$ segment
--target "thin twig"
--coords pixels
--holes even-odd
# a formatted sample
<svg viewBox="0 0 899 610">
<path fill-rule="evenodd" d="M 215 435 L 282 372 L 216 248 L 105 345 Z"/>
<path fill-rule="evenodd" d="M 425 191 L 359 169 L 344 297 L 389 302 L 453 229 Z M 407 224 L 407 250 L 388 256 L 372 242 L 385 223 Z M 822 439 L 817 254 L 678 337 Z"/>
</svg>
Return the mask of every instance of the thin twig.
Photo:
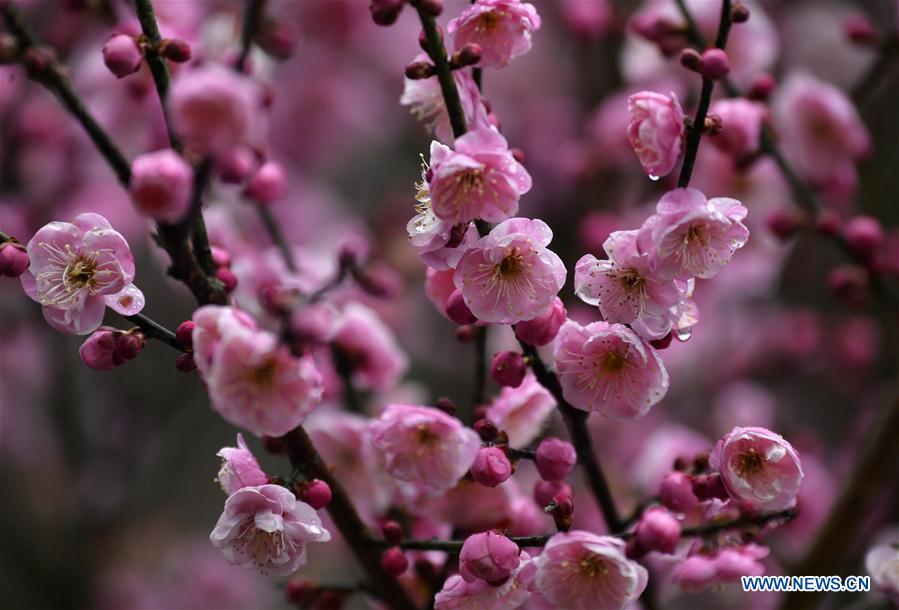
<svg viewBox="0 0 899 610">
<path fill-rule="evenodd" d="M 183 347 L 177 339 L 175 333 L 143 314 L 139 313 L 128 316 L 121 316 L 138 326 L 146 337 L 160 341 L 181 352 L 185 351 Z"/>
<path fill-rule="evenodd" d="M 259 215 L 269 235 L 274 243 L 280 251 L 286 265 L 291 272 L 297 272 L 297 267 L 290 246 L 285 237 L 267 204 L 263 203 L 254 203 Z"/>
<path fill-rule="evenodd" d="M 241 51 L 235 66 L 238 71 L 245 72 L 247 65 L 247 61 L 252 48 L 253 41 L 258 30 L 266 0 L 247 0 L 241 35 Z"/>
</svg>

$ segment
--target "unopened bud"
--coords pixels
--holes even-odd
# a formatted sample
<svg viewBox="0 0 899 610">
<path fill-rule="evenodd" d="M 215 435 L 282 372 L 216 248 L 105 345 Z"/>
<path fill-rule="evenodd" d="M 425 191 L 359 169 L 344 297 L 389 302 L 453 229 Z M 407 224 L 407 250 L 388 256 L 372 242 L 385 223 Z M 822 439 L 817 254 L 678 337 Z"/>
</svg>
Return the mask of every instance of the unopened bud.
<svg viewBox="0 0 899 610">
<path fill-rule="evenodd" d="M 176 63 L 183 63 L 191 60 L 191 49 L 189 45 L 186 41 L 179 39 L 163 39 L 158 46 L 158 51 L 159 55 Z"/>
<path fill-rule="evenodd" d="M 6 277 L 15 278 L 21 276 L 29 266 L 29 257 L 25 247 L 17 241 L 10 240 L 0 244 L 0 275 Z"/>
<path fill-rule="evenodd" d="M 744 23 L 748 21 L 751 15 L 750 10 L 745 5 L 738 1 L 734 1 L 731 7 L 731 19 L 733 23 Z"/>
<path fill-rule="evenodd" d="M 768 99 L 776 86 L 776 80 L 771 74 L 763 73 L 755 78 L 745 96 L 751 100 L 764 101 Z"/>
<path fill-rule="evenodd" d="M 700 72 L 702 61 L 702 57 L 695 49 L 687 48 L 682 50 L 679 57 L 679 61 L 682 66 L 694 72 Z"/>
<path fill-rule="evenodd" d="M 380 560 L 381 567 L 386 574 L 394 578 L 401 576 L 408 568 L 409 564 L 408 560 L 399 547 L 391 547 L 382 553 Z"/>
<path fill-rule="evenodd" d="M 730 71 L 730 66 L 728 57 L 724 50 L 716 48 L 712 48 L 704 51 L 701 57 L 701 62 L 699 70 L 704 77 L 714 80 L 718 80 L 726 76 Z"/>
<path fill-rule="evenodd" d="M 867 17 L 863 14 L 857 13 L 846 18 L 843 24 L 844 31 L 848 39 L 855 43 L 860 44 L 869 45 L 880 41 L 880 36 Z"/>
<path fill-rule="evenodd" d="M 456 404 L 449 398 L 444 396 L 437 399 L 435 406 L 439 409 L 450 415 L 455 415 L 457 408 Z"/>
<path fill-rule="evenodd" d="M 723 122 L 721 117 L 717 114 L 709 113 L 705 119 L 703 127 L 703 132 L 705 135 L 714 136 L 720 135 L 723 129 Z"/>
<path fill-rule="evenodd" d="M 382 534 L 386 542 L 391 545 L 397 545 L 404 539 L 404 533 L 400 524 L 396 521 L 392 520 L 387 520 L 382 526 Z"/>
<path fill-rule="evenodd" d="M 482 51 L 480 45 L 473 43 L 467 43 L 457 52 L 452 55 L 450 59 L 450 64 L 453 69 L 462 68 L 474 65 L 481 61 Z"/>
<path fill-rule="evenodd" d="M 192 353 L 185 353 L 177 356 L 175 363 L 176 369 L 182 372 L 191 372 L 197 368 Z"/>
<path fill-rule="evenodd" d="M 404 0 L 372 0 L 369 9 L 374 23 L 381 26 L 388 26 L 395 23 L 404 5 Z"/>
<path fill-rule="evenodd" d="M 421 11 L 434 17 L 438 17 L 443 11 L 443 0 L 418 0 L 417 6 Z"/>
<path fill-rule="evenodd" d="M 517 387 L 521 385 L 527 371 L 527 366 L 521 353 L 509 351 L 503 351 L 494 355 L 491 366 L 491 377 L 500 385 L 506 387 Z"/>
<path fill-rule="evenodd" d="M 302 485 L 299 491 L 299 499 L 307 503 L 315 510 L 319 510 L 327 506 L 330 502 L 332 498 L 332 493 L 329 485 L 325 482 L 318 479 L 314 479 Z"/>
<path fill-rule="evenodd" d="M 465 302 L 461 289 L 456 289 L 449 296 L 446 303 L 446 313 L 449 318 L 457 324 L 462 325 L 474 324 L 477 320 Z"/>
<path fill-rule="evenodd" d="M 228 268 L 224 267 L 221 267 L 216 270 L 216 277 L 224 286 L 226 292 L 230 293 L 237 287 L 238 279 L 235 273 Z"/>
<path fill-rule="evenodd" d="M 103 61 L 107 68 L 119 79 L 139 71 L 143 58 L 143 52 L 134 37 L 126 34 L 114 34 L 107 40 L 102 49 Z"/>
<path fill-rule="evenodd" d="M 192 334 L 196 324 L 192 320 L 188 320 L 181 323 L 176 330 L 176 338 L 181 346 L 185 349 L 192 349 Z"/>
<path fill-rule="evenodd" d="M 490 420 L 485 418 L 481 418 L 474 423 L 473 427 L 483 441 L 487 442 L 491 442 L 497 439 L 500 434 L 500 431 L 496 424 Z"/>
<path fill-rule="evenodd" d="M 406 65 L 405 70 L 405 77 L 411 80 L 420 80 L 432 77 L 436 72 L 436 68 L 432 63 L 425 61 L 415 61 Z"/>
</svg>

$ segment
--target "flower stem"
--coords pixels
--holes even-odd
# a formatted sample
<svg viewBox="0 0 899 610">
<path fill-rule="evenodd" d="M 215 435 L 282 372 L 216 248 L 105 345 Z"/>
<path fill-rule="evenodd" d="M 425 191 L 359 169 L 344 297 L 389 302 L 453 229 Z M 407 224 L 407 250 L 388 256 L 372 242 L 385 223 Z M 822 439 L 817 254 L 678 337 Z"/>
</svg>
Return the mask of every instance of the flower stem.
<svg viewBox="0 0 899 610">
<path fill-rule="evenodd" d="M 259 215 L 270 237 L 279 250 L 286 265 L 291 272 L 297 272 L 296 264 L 289 245 L 277 222 L 273 216 L 268 206 L 262 202 L 255 204 Z"/>
<path fill-rule="evenodd" d="M 246 6 L 241 34 L 241 51 L 237 61 L 234 67 L 240 72 L 246 71 L 248 57 L 252 48 L 253 41 L 259 27 L 264 7 L 266 0 L 248 0 Z"/>
<path fill-rule="evenodd" d="M 146 337 L 160 341 L 174 348 L 181 352 L 185 351 L 173 332 L 163 326 L 145 315 L 139 313 L 128 316 L 121 316 L 138 326 Z"/>
<path fill-rule="evenodd" d="M 533 346 L 520 342 L 521 347 L 526 355 L 531 358 L 533 370 L 537 379 L 555 398 L 568 430 L 577 455 L 577 460 L 586 473 L 591 490 L 598 503 L 607 525 L 610 531 L 620 531 L 623 526 L 623 521 L 617 509 L 606 478 L 592 447 L 592 442 L 586 424 L 588 414 L 571 406 L 563 396 L 561 387 L 555 374 L 548 369 Z"/>
<path fill-rule="evenodd" d="M 707 77 L 703 77 L 700 98 L 692 125 L 689 129 L 686 142 L 684 159 L 677 184 L 679 188 L 685 188 L 689 185 L 699 148 L 706 119 L 711 102 L 715 81 Z M 731 25 L 731 0 L 722 0 L 721 12 L 718 33 L 715 44 L 716 47 L 723 50 L 726 45 Z M 676 0 L 682 12 L 689 14 L 683 0 Z M 688 22 L 688 30 L 699 32 L 691 18 Z"/>
</svg>

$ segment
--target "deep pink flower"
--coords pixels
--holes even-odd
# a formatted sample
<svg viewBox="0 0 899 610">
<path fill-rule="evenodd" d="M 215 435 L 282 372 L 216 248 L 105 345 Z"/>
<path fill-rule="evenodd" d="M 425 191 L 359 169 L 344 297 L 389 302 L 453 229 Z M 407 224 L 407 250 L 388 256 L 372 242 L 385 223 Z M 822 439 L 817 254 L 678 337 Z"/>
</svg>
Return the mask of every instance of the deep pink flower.
<svg viewBox="0 0 899 610">
<path fill-rule="evenodd" d="M 656 506 L 647 509 L 641 517 L 635 528 L 636 539 L 640 547 L 646 551 L 658 551 L 664 553 L 674 553 L 681 536 L 681 525 L 677 518 L 665 508 Z"/>
<path fill-rule="evenodd" d="M 610 258 L 601 261 L 588 253 L 577 262 L 575 269 L 575 292 L 586 303 L 598 306 L 606 321 L 627 324 L 633 323 L 633 329 L 648 339 L 658 339 L 668 334 L 684 312 L 684 295 L 674 280 L 662 277 L 651 269 L 653 260 L 649 253 L 641 252 L 637 246 L 638 231 L 614 231 L 602 246 Z"/>
<path fill-rule="evenodd" d="M 576 408 L 587 411 L 596 411 L 614 419 L 625 420 L 642 416 L 668 392 L 669 379 L 664 364 L 655 349 L 624 325 L 596 322 L 583 327 L 569 320 L 560 331 L 555 344 L 554 360 L 564 397 Z"/>
<path fill-rule="evenodd" d="M 419 120 L 442 142 L 449 144 L 455 141 L 439 82 L 436 76 L 424 79 L 405 79 L 400 104 L 409 107 L 413 115 Z M 467 125 L 470 130 L 482 127 L 489 127 L 490 123 L 477 86 L 468 70 L 460 69 L 452 72 L 460 98 Z M 428 56 L 422 52 L 413 61 L 431 61 Z"/>
<path fill-rule="evenodd" d="M 463 426 L 459 420 L 436 408 L 405 405 L 389 405 L 372 425 L 372 443 L 384 456 L 387 470 L 397 479 L 413 482 L 427 490 L 439 490 L 453 488 L 470 468 L 474 462 L 480 447 L 480 439 L 474 431 Z"/>
<path fill-rule="evenodd" d="M 526 552 L 522 551 L 518 558 L 520 563 L 506 582 L 498 586 L 493 586 L 483 580 L 478 579 L 469 583 L 460 575 L 450 576 L 445 582 L 441 591 L 436 594 L 434 610 L 513 610 L 522 606 L 532 595 L 533 582 L 536 571 L 534 562 Z"/>
<path fill-rule="evenodd" d="M 651 177 L 657 178 L 666 175 L 672 171 L 682 152 L 684 137 L 684 112 L 673 92 L 666 96 L 655 92 L 644 91 L 631 95 L 628 99 L 628 111 L 630 115 L 630 122 L 627 128 L 628 138 L 646 173 Z"/>
<path fill-rule="evenodd" d="M 659 493 L 659 498 L 663 505 L 673 511 L 681 513 L 687 513 L 693 510 L 698 503 L 698 499 L 693 491 L 693 486 L 691 478 L 686 473 L 676 471 L 668 474 L 663 480 L 660 486 Z"/>
<path fill-rule="evenodd" d="M 193 191 L 194 173 L 190 165 L 177 153 L 171 149 L 164 149 L 136 157 L 132 164 L 132 176 L 129 188 L 132 199 L 138 212 L 162 222 L 173 224 L 182 220 L 188 212 Z"/>
<path fill-rule="evenodd" d="M 845 93 L 832 85 L 805 74 L 791 74 L 780 85 L 772 102 L 772 115 L 785 153 L 804 175 L 815 181 L 823 183 L 847 175 L 851 182 L 855 181 L 855 162 L 869 152 L 871 147 L 870 136 L 853 103 Z"/>
<path fill-rule="evenodd" d="M 334 335 L 331 340 L 347 360 L 351 368 L 353 382 L 359 388 L 369 390 L 387 390 L 393 387 L 403 375 L 408 365 L 408 359 L 398 344 L 392 332 L 374 311 L 361 303 L 348 303 L 337 319 Z"/>
<path fill-rule="evenodd" d="M 453 224 L 464 223 L 478 219 L 496 223 L 513 216 L 518 211 L 519 197 L 530 190 L 532 183 L 531 177 L 525 169 L 513 156 L 504 137 L 495 129 L 483 127 L 468 132 L 456 140 L 454 149 L 435 141 L 431 143 L 428 187 L 432 210 L 437 217 Z"/>
<path fill-rule="evenodd" d="M 208 305 L 198 308 L 191 317 L 194 324 L 191 341 L 195 361 L 200 372 L 205 375 L 210 373 L 222 337 L 238 331 L 255 331 L 257 327 L 252 317 L 237 308 L 225 306 Z"/>
<path fill-rule="evenodd" d="M 268 476 L 261 469 L 255 457 L 247 446 L 242 435 L 237 433 L 237 447 L 224 447 L 216 455 L 222 459 L 221 466 L 217 476 L 217 480 L 225 493 L 229 496 L 242 488 L 265 485 L 269 482 Z"/>
<path fill-rule="evenodd" d="M 251 143 L 257 135 L 261 96 L 254 81 L 249 78 L 223 66 L 208 63 L 197 69 L 180 71 L 173 81 L 168 100 L 170 116 L 174 130 L 190 148 L 200 153 L 223 154 L 242 144 Z"/>
<path fill-rule="evenodd" d="M 482 580 L 492 584 L 498 584 L 505 581 L 520 564 L 518 545 L 505 536 L 495 531 L 488 531 L 469 536 L 465 541 L 459 554 L 460 572 L 463 579 L 469 583 Z"/>
<path fill-rule="evenodd" d="M 552 239 L 552 230 L 542 221 L 523 218 L 512 218 L 497 225 L 466 252 L 458 264 L 454 278 L 457 287 L 461 289 L 468 307 L 479 320 L 492 323 L 512 324 L 532 319 L 544 313 L 564 284 L 566 273 L 562 260 L 546 247 Z"/>
<path fill-rule="evenodd" d="M 50 326 L 59 331 L 79 335 L 90 334 L 101 325 L 106 305 L 125 315 L 137 314 L 143 306 L 143 296 L 137 288 L 131 285 L 135 273 L 134 260 L 128 244 L 122 235 L 113 229 L 105 218 L 97 214 L 87 213 L 76 216 L 72 223 L 56 221 L 43 226 L 26 245 L 30 262 L 29 269 L 19 277 L 24 290 L 28 296 L 42 305 L 44 316 Z M 125 290 L 132 298 L 126 299 L 127 307 L 116 299 Z"/>
<path fill-rule="evenodd" d="M 767 107 L 762 103 L 741 98 L 717 100 L 710 108 L 710 112 L 722 118 L 722 130 L 720 134 L 710 137 L 710 141 L 721 150 L 730 154 L 739 159 L 756 152 L 759 147 L 759 141 L 763 123 L 767 120 L 768 114 Z"/>
<path fill-rule="evenodd" d="M 146 345 L 146 337 L 138 330 L 126 332 L 107 326 L 102 326 L 88 337 L 79 349 L 79 355 L 84 365 L 97 370 L 111 370 L 136 357 Z"/>
<path fill-rule="evenodd" d="M 508 435 L 510 446 L 518 448 L 525 447 L 538 436 L 545 425 L 547 419 L 556 406 L 556 399 L 536 379 L 532 373 L 528 373 L 519 387 L 505 387 L 487 409 L 485 416 Z"/>
<path fill-rule="evenodd" d="M 545 599 L 558 608 L 573 610 L 623 610 L 638 599 L 646 586 L 648 578 L 646 569 L 625 556 L 625 545 L 622 540 L 609 536 L 601 536 L 585 531 L 576 530 L 566 533 L 558 533 L 551 538 L 535 561 L 537 567 L 536 586 Z"/>
<path fill-rule="evenodd" d="M 504 450 L 498 446 L 482 447 L 478 452 L 471 468 L 471 476 L 477 483 L 489 487 L 496 487 L 509 479 L 513 471 L 512 465 Z"/>
<path fill-rule="evenodd" d="M 279 485 L 261 485 L 241 488 L 231 495 L 225 503 L 224 510 L 210 536 L 213 545 L 221 549 L 229 563 L 249 569 L 285 576 L 290 574 L 306 562 L 306 542 L 326 542 L 330 540 L 330 534 L 323 526 L 315 510 L 306 504 L 297 500 L 292 492 Z"/>
<path fill-rule="evenodd" d="M 638 238 L 639 250 L 650 253 L 654 271 L 660 276 L 686 280 L 693 277 L 710 278 L 717 274 L 731 259 L 735 251 L 745 245 L 749 237 L 749 230 L 742 222 L 747 214 L 747 209 L 737 200 L 723 197 L 707 199 L 700 190 L 689 188 L 678 188 L 665 194 L 657 205 L 656 214 L 648 219 L 640 230 Z"/>
<path fill-rule="evenodd" d="M 542 346 L 551 343 L 567 318 L 567 311 L 561 299 L 555 297 L 550 305 L 544 313 L 530 320 L 519 322 L 514 327 L 514 333 L 518 340 L 533 346 Z"/>
<path fill-rule="evenodd" d="M 460 50 L 468 43 L 475 43 L 481 47 L 481 59 L 477 66 L 500 68 L 516 57 L 528 52 L 531 47 L 531 34 L 541 27 L 541 20 L 534 5 L 517 0 L 477 0 L 474 4 L 466 9 L 460 16 L 450 21 L 447 27 L 447 33 L 451 37 L 454 50 Z"/>
<path fill-rule="evenodd" d="M 527 372 L 528 368 L 523 356 L 521 353 L 513 351 L 505 351 L 494 354 L 491 364 L 491 376 L 498 385 L 505 387 L 516 387 L 520 386 Z"/>
<path fill-rule="evenodd" d="M 772 512 L 786 509 L 795 505 L 798 492 L 804 475 L 799 456 L 790 444 L 782 436 L 763 428 L 737 427 L 718 441 L 709 459 L 710 467 L 721 474 L 721 478 L 728 493 L 737 503 L 751 510 L 762 512 Z"/>
</svg>

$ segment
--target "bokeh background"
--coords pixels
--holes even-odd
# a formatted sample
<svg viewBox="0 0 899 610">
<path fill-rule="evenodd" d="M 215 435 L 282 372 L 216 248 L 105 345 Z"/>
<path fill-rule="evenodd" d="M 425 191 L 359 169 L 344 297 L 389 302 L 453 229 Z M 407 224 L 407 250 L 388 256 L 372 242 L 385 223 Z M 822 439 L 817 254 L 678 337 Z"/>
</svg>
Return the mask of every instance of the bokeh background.
<svg viewBox="0 0 899 610">
<path fill-rule="evenodd" d="M 235 431 L 211 411 L 199 376 L 176 372 L 171 351 L 155 343 L 128 365 L 110 372 L 90 371 L 77 358 L 81 339 L 52 332 L 15 280 L 0 281 L 0 607 L 13 608 L 286 608 L 277 580 L 230 567 L 207 540 L 225 498 L 215 481 L 220 447 L 233 444 Z M 875 299 L 850 307 L 827 291 L 827 274 L 843 257 L 833 245 L 810 231 L 784 244 L 766 230 L 766 214 L 791 205 L 791 192 L 765 158 L 746 171 L 735 171 L 707 141 L 701 149 L 693 184 L 708 195 L 738 197 L 749 209 L 750 245 L 713 281 L 701 282 L 697 293 L 702 319 L 691 338 L 662 353 L 672 378 L 670 394 L 646 418 L 623 425 L 591 417 L 598 452 L 624 506 L 649 493 L 678 451 L 702 451 L 735 424 L 764 425 L 780 432 L 799 449 L 807 473 L 798 518 L 775 540 L 773 568 L 800 555 L 844 482 L 873 413 L 894 394 L 898 348 L 895 313 Z M 423 293 L 424 270 L 407 241 L 404 224 L 412 216 L 413 186 L 431 138 L 398 101 L 403 88 L 403 66 L 419 52 L 417 18 L 408 8 L 392 28 L 374 26 L 364 0 L 268 0 L 268 11 L 298 35 L 293 57 L 278 62 L 254 50 L 254 68 L 273 94 L 269 123 L 271 157 L 288 168 L 289 194 L 271 209 L 300 254 L 300 266 L 312 276 L 325 277 L 334 269 L 338 244 L 351 237 L 370 239 L 372 256 L 398 290 L 391 299 L 375 299 L 346 287 L 382 314 L 410 359 L 407 381 L 390 394 L 364 397 L 371 412 L 397 396 L 430 404 L 442 395 L 467 404 L 473 375 L 473 347 L 455 340 L 454 325 L 438 315 Z M 626 94 L 642 88 L 675 90 L 689 110 L 695 102 L 699 81 L 623 27 L 639 3 L 589 0 L 535 1 L 544 22 L 531 51 L 502 70 L 486 70 L 483 89 L 511 145 L 521 149 L 535 186 L 521 201 L 521 215 L 545 219 L 556 233 L 552 247 L 570 268 L 587 251 L 599 255 L 610 230 L 637 227 L 671 181 L 649 182 L 625 140 Z M 0 66 L 0 229 L 25 241 L 44 223 L 86 211 L 103 213 L 130 241 L 137 257 L 137 282 L 147 295 L 146 314 L 172 328 L 192 315 L 193 301 L 186 289 L 165 277 L 165 260 L 149 238 L 149 230 L 86 137 L 48 91 L 28 80 L 20 66 Z M 17 3 L 68 68 L 74 88 L 131 158 L 164 143 L 158 102 L 147 71 L 118 82 L 103 66 L 100 49 L 112 30 L 135 19 L 130 3 L 113 0 L 43 0 Z M 897 5 L 894 1 L 798 1 L 751 3 L 753 27 L 768 27 L 762 46 L 747 49 L 745 82 L 764 70 L 781 77 L 801 70 L 850 91 L 877 56 L 876 49 L 848 41 L 842 27 L 848 15 L 864 12 L 878 29 L 895 37 Z M 827 204 L 844 217 L 861 212 L 878 217 L 888 229 L 894 257 L 899 247 L 899 120 L 895 117 L 899 86 L 894 68 L 858 109 L 873 138 L 873 153 L 859 164 L 858 188 L 827 196 Z M 190 41 L 196 57 L 225 58 L 237 48 L 244 3 L 207 0 L 155 0 L 163 33 Z M 235 193 L 220 187 L 208 196 L 207 222 L 214 243 L 225 236 L 266 248 L 258 218 Z M 844 563 L 849 573 L 860 573 L 863 553 L 884 528 L 899 521 L 899 487 L 894 479 L 872 514 L 858 515 L 866 531 Z M 318 547 L 302 575 L 352 584 L 356 568 L 337 544 Z M 748 599 L 725 589 L 697 597 L 673 594 L 670 608 L 738 607 Z M 264 453 L 258 439 L 248 439 L 269 473 L 288 474 L 286 461 Z M 597 315 L 574 300 L 570 281 L 562 293 L 572 317 L 589 321 Z M 584 524 L 597 517 L 586 493 L 575 516 Z M 511 344 L 511 335 L 492 332 L 489 353 Z M 448 1 L 442 22 L 460 12 L 466 3 Z M 248 284 L 255 270 L 251 264 L 237 274 Z M 880 602 L 840 597 L 860 608 Z M 772 603 L 756 595 L 753 609 Z"/>
</svg>

